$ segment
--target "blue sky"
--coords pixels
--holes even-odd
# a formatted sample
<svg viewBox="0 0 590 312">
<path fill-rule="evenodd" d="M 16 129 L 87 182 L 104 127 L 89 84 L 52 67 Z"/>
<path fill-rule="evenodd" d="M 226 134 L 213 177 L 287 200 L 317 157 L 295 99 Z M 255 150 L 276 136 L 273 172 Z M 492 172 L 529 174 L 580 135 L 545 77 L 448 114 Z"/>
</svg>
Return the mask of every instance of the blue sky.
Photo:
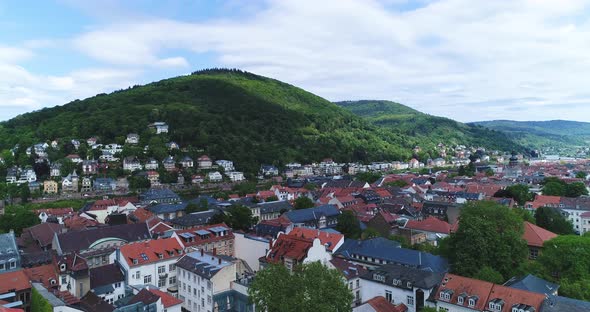
<svg viewBox="0 0 590 312">
<path fill-rule="evenodd" d="M 503 1 L 431 0 L 278 0 L 256 1 L 221 0 L 163 1 L 93 1 L 72 0 L 36 1 L 33 7 L 29 2 L 0 0 L 0 121 L 22 113 L 165 78 L 209 67 L 226 67 L 239 68 L 294 84 L 330 100 L 385 99 L 400 102 L 427 113 L 468 121 L 499 119 L 532 120 L 564 119 L 590 121 L 590 94 L 587 90 L 587 77 L 590 72 L 590 22 L 586 0 L 509 0 Z"/>
</svg>

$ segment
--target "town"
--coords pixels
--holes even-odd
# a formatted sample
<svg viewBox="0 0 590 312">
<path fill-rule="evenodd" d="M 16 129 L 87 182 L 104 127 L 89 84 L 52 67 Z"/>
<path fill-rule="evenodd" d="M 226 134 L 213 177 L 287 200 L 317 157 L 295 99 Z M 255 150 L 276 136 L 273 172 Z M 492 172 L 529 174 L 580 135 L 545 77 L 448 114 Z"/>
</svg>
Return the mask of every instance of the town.
<svg viewBox="0 0 590 312">
<path fill-rule="evenodd" d="M 131 132 L 117 143 L 103 142 L 97 137 L 40 142 L 3 151 L 0 162 L 7 178 L 2 185 L 0 252 L 0 304 L 4 311 L 327 311 L 542 311 L 589 311 L 590 245 L 584 240 L 590 233 L 589 160 L 539 155 L 535 158 L 477 147 L 436 145 L 437 157 L 421 159 L 421 147 L 415 146 L 412 160 L 364 163 L 339 163 L 329 158 L 315 163 L 262 164 L 257 172 L 240 171 L 240 164 L 165 140 L 163 146 L 142 146 L 140 135 Z M 170 129 L 166 122 L 152 122 L 148 130 L 153 137 L 165 137 Z M 313 300 L 329 301 L 324 308 L 313 305 Z M 308 286 L 315 295 L 301 294 Z"/>
</svg>

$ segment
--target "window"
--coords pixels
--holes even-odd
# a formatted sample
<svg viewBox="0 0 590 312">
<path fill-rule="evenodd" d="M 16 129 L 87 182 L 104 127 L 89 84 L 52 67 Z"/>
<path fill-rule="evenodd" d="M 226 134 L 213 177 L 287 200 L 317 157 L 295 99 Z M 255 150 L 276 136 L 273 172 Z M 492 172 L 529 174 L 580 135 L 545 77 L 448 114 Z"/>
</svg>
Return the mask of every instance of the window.
<svg viewBox="0 0 590 312">
<path fill-rule="evenodd" d="M 165 266 L 159 266 L 158 269 L 158 273 L 160 274 L 165 273 Z"/>
<path fill-rule="evenodd" d="M 10 261 L 10 268 L 12 269 L 16 268 L 16 261 Z"/>
<path fill-rule="evenodd" d="M 463 303 L 464 305 L 464 297 L 460 296 L 458 298 L 458 304 L 462 305 Z"/>
<path fill-rule="evenodd" d="M 144 276 L 144 284 L 148 284 L 152 282 L 152 278 L 151 277 L 153 276 L 149 275 L 145 275 L 147 276 Z"/>
<path fill-rule="evenodd" d="M 349 285 L 349 287 L 352 291 L 353 287 L 353 282 L 350 282 Z"/>
<path fill-rule="evenodd" d="M 188 290 L 189 294 L 191 291 L 191 287 L 192 286 L 188 285 Z"/>
<path fill-rule="evenodd" d="M 530 259 L 537 259 L 537 258 L 539 254 L 538 249 L 534 248 L 531 248 L 530 251 Z"/>
<path fill-rule="evenodd" d="M 385 298 L 386 298 L 388 302 L 393 302 L 392 292 L 387 290 L 385 292 Z"/>
<path fill-rule="evenodd" d="M 469 306 L 471 307 L 475 306 L 476 300 L 474 299 L 469 299 Z"/>
<path fill-rule="evenodd" d="M 94 259 L 94 264 L 97 265 L 100 263 L 100 259 L 101 258 L 97 257 L 95 258 Z"/>
<path fill-rule="evenodd" d="M 61 284 L 64 285 L 67 283 L 66 276 L 62 276 L 61 279 Z"/>
<path fill-rule="evenodd" d="M 138 264 L 138 260 L 136 259 L 132 259 L 133 264 Z"/>
<path fill-rule="evenodd" d="M 172 285 L 176 284 L 176 277 L 174 276 L 172 277 L 170 277 L 169 280 L 169 284 Z"/>
<path fill-rule="evenodd" d="M 5 264 L 4 263 L 0 263 L 0 270 L 5 270 Z"/>
<path fill-rule="evenodd" d="M 175 264 L 170 264 L 169 267 L 169 271 L 175 271 Z"/>
<path fill-rule="evenodd" d="M 212 285 L 211 281 L 208 281 L 207 284 L 207 289 L 210 290 L 212 286 Z"/>
<path fill-rule="evenodd" d="M 414 304 L 414 297 L 412 296 L 407 296 L 407 304 L 413 306 Z"/>
<path fill-rule="evenodd" d="M 356 286 L 357 288 L 360 287 L 360 281 L 358 278 L 356 281 Z"/>
<path fill-rule="evenodd" d="M 158 287 L 161 288 L 166 286 L 166 279 L 159 279 L 158 282 Z"/>
<path fill-rule="evenodd" d="M 115 288 L 117 288 L 121 287 L 121 283 L 120 282 L 116 282 L 118 283 L 115 283 Z"/>
</svg>

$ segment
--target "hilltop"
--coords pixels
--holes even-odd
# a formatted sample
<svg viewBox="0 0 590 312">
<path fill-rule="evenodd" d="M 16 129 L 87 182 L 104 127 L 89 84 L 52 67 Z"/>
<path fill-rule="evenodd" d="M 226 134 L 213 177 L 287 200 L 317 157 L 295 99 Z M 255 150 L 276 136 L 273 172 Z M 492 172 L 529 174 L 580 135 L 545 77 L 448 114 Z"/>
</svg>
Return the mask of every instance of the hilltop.
<svg viewBox="0 0 590 312">
<path fill-rule="evenodd" d="M 515 142 L 505 134 L 499 131 L 487 129 L 481 126 L 461 123 L 448 118 L 433 116 L 423 113 L 404 105 L 389 101 L 373 100 L 337 102 L 335 104 L 352 112 L 379 127 L 385 128 L 399 135 L 413 137 L 422 144 L 422 148 L 432 149 L 439 143 L 450 145 L 482 146 L 487 148 L 505 151 L 512 150 L 524 150 L 523 146 Z"/>
<path fill-rule="evenodd" d="M 499 120 L 475 122 L 473 124 L 482 126 L 507 133 L 512 139 L 521 144 L 536 149 L 550 149 L 558 147 L 586 146 L 590 140 L 590 123 L 573 121 L 560 120 L 540 121 L 521 121 Z"/>
</svg>

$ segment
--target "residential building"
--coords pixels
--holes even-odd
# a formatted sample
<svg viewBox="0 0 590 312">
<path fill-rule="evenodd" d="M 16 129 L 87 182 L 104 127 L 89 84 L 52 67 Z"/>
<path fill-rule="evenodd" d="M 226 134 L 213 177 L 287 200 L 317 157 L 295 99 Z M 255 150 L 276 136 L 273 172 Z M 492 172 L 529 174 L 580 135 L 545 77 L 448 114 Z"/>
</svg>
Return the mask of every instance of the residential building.
<svg viewBox="0 0 590 312">
<path fill-rule="evenodd" d="M 188 156 L 184 156 L 181 160 L 180 163 L 183 169 L 184 168 L 192 168 L 194 165 L 193 160 L 192 158 Z"/>
<path fill-rule="evenodd" d="M 233 171 L 229 171 L 231 172 L 225 172 L 226 176 L 233 182 L 239 182 L 245 180 L 245 178 L 243 172 Z"/>
<path fill-rule="evenodd" d="M 86 259 L 76 253 L 60 256 L 58 256 L 57 263 L 59 278 L 59 291 L 66 291 L 77 298 L 80 298 L 86 294 L 90 289 L 90 281 L 88 265 Z"/>
<path fill-rule="evenodd" d="M 534 260 L 539 256 L 543 247 L 544 242 L 556 237 L 558 235 L 549 231 L 527 221 L 524 221 L 524 229 L 523 238 L 527 243 L 529 250 L 529 259 Z"/>
<path fill-rule="evenodd" d="M 120 246 L 116 250 L 111 256 L 111 260 L 113 260 L 119 264 L 123 271 L 128 285 L 152 285 L 156 286 L 161 290 L 174 292 L 177 285 L 176 263 L 180 257 L 184 254 L 184 247 L 176 237 L 158 239 L 136 242 Z"/>
<path fill-rule="evenodd" d="M 262 165 L 260 169 L 260 172 L 262 176 L 270 177 L 279 175 L 279 171 L 277 167 L 270 165 Z"/>
<path fill-rule="evenodd" d="M 164 122 L 155 122 L 151 124 L 150 123 L 149 128 L 155 130 L 156 134 L 167 133 L 168 133 L 169 129 L 169 126 Z"/>
<path fill-rule="evenodd" d="M 78 192 L 79 188 L 79 181 L 78 176 L 75 170 L 72 173 L 62 179 L 62 192 Z"/>
<path fill-rule="evenodd" d="M 319 238 L 312 239 L 290 234 L 279 234 L 278 238 L 273 243 L 266 256 L 260 259 L 260 266 L 263 267 L 270 263 L 281 263 L 292 272 L 296 265 L 318 261 L 326 265 L 332 258 L 331 254 L 327 251 L 325 246 L 321 242 Z"/>
<path fill-rule="evenodd" d="M 199 157 L 197 161 L 198 167 L 200 169 L 211 169 L 213 164 L 211 159 L 207 155 L 203 155 Z"/>
<path fill-rule="evenodd" d="M 96 178 L 94 181 L 94 185 L 93 187 L 95 191 L 100 192 L 110 192 L 115 191 L 117 186 L 117 182 L 114 179 L 110 178 Z"/>
<path fill-rule="evenodd" d="M 388 302 L 397 304 L 402 303 L 407 306 L 409 312 L 415 312 L 419 311 L 426 305 L 426 301 L 436 289 L 443 277 L 444 273 L 438 273 L 400 265 L 396 264 L 387 264 L 366 273 L 360 277 L 361 281 L 361 292 L 362 300 L 367 300 L 377 296 L 384 296 Z"/>
<path fill-rule="evenodd" d="M 0 273 L 0 298 L 8 304 L 14 308 L 20 308 L 30 312 L 31 296 L 31 283 L 28 277 L 23 270 L 19 270 L 11 272 Z M 3 307 L 0 304 L 0 311 Z"/>
<path fill-rule="evenodd" d="M 270 220 L 278 218 L 284 212 L 294 209 L 289 201 L 274 201 L 272 202 L 267 202 L 257 203 L 256 206 L 252 207 L 251 208 L 253 216 L 258 218 L 259 221 Z"/>
<path fill-rule="evenodd" d="M 138 158 L 134 156 L 128 156 L 130 157 L 125 157 L 123 160 L 123 169 L 128 171 L 132 171 L 141 170 L 142 168 L 142 166 Z"/>
<path fill-rule="evenodd" d="M 173 157 L 171 156 L 167 156 L 162 162 L 165 169 L 165 170 L 169 171 L 173 171 L 176 170 L 176 163 Z"/>
<path fill-rule="evenodd" d="M 181 201 L 179 196 L 171 190 L 167 189 L 161 189 L 151 188 L 140 194 L 140 203 L 143 205 L 156 204 L 173 203 L 177 203 Z"/>
<path fill-rule="evenodd" d="M 215 306 L 214 297 L 215 296 L 231 289 L 231 282 L 235 281 L 240 272 L 233 258 L 229 257 L 206 253 L 202 250 L 189 253 L 177 261 L 178 291 L 178 295 L 179 299 L 183 300 L 183 308 L 189 311 L 201 312 L 210 311 L 218 311 Z"/>
<path fill-rule="evenodd" d="M 185 247 L 195 249 L 202 249 L 206 252 L 212 252 L 215 250 L 216 254 L 229 256 L 233 256 L 234 254 L 235 237 L 231 229 L 226 224 L 222 223 L 221 224 L 209 225 L 174 231 L 176 236 L 179 237 Z"/>
<path fill-rule="evenodd" d="M 153 158 L 149 158 L 146 162 L 144 167 L 145 167 L 146 170 L 157 170 L 159 166 L 159 164 L 157 160 Z"/>
<path fill-rule="evenodd" d="M 51 178 L 60 177 L 61 175 L 61 167 L 62 167 L 61 163 L 56 162 L 56 163 L 51 164 L 50 169 L 50 176 Z"/>
<path fill-rule="evenodd" d="M 353 263 L 341 258 L 335 257 L 330 261 L 328 266 L 336 269 L 341 272 L 347 285 L 353 296 L 353 306 L 357 306 L 361 304 L 363 299 L 361 295 L 361 276 L 365 275 L 368 271 L 361 266 Z"/>
<path fill-rule="evenodd" d="M 130 144 L 138 144 L 139 142 L 140 137 L 139 134 L 135 133 L 129 133 L 126 138 L 125 143 Z"/>
<path fill-rule="evenodd" d="M 219 171 L 212 171 L 207 174 L 207 177 L 210 182 L 220 182 L 224 179 Z"/>
<path fill-rule="evenodd" d="M 82 163 L 82 173 L 85 175 L 92 175 L 97 174 L 98 170 L 98 162 L 95 160 L 84 160 Z"/>
<path fill-rule="evenodd" d="M 105 301 L 111 304 L 125 296 L 125 277 L 121 269 L 117 263 L 110 264 L 90 269 L 89 271 L 90 283 L 90 290 Z"/>
<path fill-rule="evenodd" d="M 235 168 L 233 162 L 228 160 L 218 160 L 214 162 L 220 167 L 224 169 L 222 170 L 227 173 L 228 172 L 235 171 Z"/>
<path fill-rule="evenodd" d="M 57 182 L 52 180 L 47 180 L 43 182 L 43 189 L 44 193 L 49 194 L 57 194 L 59 190 L 59 186 Z"/>
<path fill-rule="evenodd" d="M 547 296 L 557 296 L 558 294 L 559 285 L 552 283 L 540 278 L 530 274 L 522 277 L 514 277 L 507 281 L 504 285 L 509 287 L 523 290 L 538 293 L 543 294 Z"/>
<path fill-rule="evenodd" d="M 453 312 L 458 311 L 505 311 L 518 312 L 525 311 L 530 312 L 537 311 L 541 311 L 545 299 L 545 295 L 499 285 L 479 280 L 463 277 L 456 275 L 447 273 L 442 280 L 440 285 L 434 294 L 433 298 L 439 311 Z"/>
<path fill-rule="evenodd" d="M 81 192 L 85 193 L 93 191 L 92 190 L 92 181 L 90 177 L 83 177 L 82 179 L 81 188 Z"/>
<path fill-rule="evenodd" d="M 244 260 L 254 271 L 258 272 L 260 269 L 260 263 L 259 259 L 266 256 L 271 245 L 271 239 L 262 237 L 239 232 L 233 233 L 235 237 L 234 250 L 234 255 L 236 258 Z"/>
<path fill-rule="evenodd" d="M 382 296 L 377 296 L 370 299 L 361 305 L 352 309 L 353 312 L 405 312 L 409 309 L 403 304 L 395 305 Z"/>
<path fill-rule="evenodd" d="M 340 214 L 340 212 L 335 205 L 324 205 L 316 207 L 285 212 L 281 217 L 291 222 L 296 226 L 309 227 L 319 229 L 330 227 L 336 227 L 337 223 L 337 219 Z"/>
<path fill-rule="evenodd" d="M 7 272 L 15 271 L 21 269 L 21 256 L 20 256 L 16 238 L 13 232 L 8 233 L 0 234 L 0 274 Z"/>
</svg>

